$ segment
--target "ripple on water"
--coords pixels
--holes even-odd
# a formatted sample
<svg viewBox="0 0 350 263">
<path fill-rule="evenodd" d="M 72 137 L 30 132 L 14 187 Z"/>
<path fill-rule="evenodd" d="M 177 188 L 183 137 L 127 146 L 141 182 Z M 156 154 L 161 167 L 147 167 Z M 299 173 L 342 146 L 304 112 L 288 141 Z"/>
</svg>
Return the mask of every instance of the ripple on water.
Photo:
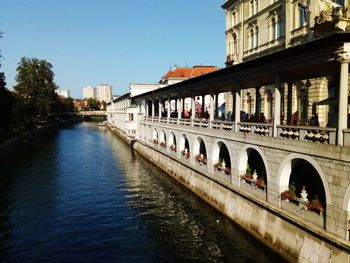
<svg viewBox="0 0 350 263">
<path fill-rule="evenodd" d="M 4 163 L 0 163 L 1 176 L 0 183 L 0 255 L 4 262 L 188 262 L 281 262 L 281 259 L 237 227 L 216 211 L 157 168 L 134 152 L 123 142 L 110 133 L 99 129 L 96 125 L 83 123 L 73 128 L 63 129 L 54 136 L 40 141 L 38 145 L 28 152 L 24 152 Z"/>
</svg>

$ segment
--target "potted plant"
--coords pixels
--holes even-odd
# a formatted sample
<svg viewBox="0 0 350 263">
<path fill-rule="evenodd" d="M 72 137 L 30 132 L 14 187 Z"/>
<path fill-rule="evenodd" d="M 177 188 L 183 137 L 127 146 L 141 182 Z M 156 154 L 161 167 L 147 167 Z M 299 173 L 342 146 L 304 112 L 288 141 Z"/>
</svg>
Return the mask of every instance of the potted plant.
<svg viewBox="0 0 350 263">
<path fill-rule="evenodd" d="M 296 188 L 294 183 L 292 182 L 289 187 L 288 189 L 283 192 L 282 192 L 280 196 L 281 200 L 284 200 L 288 202 L 289 200 L 293 200 L 296 199 L 296 195 L 295 192 Z"/>
<path fill-rule="evenodd" d="M 166 147 L 166 143 L 165 142 L 161 142 L 160 145 L 161 147 L 165 148 Z"/>
<path fill-rule="evenodd" d="M 158 144 L 158 140 L 157 139 L 153 139 L 153 144 Z"/>
<path fill-rule="evenodd" d="M 313 200 L 312 198 L 312 201 L 309 201 L 306 206 L 308 210 L 315 212 L 319 214 L 323 211 L 324 211 L 324 209 L 321 202 L 319 201 L 317 196 L 315 196 Z"/>
</svg>

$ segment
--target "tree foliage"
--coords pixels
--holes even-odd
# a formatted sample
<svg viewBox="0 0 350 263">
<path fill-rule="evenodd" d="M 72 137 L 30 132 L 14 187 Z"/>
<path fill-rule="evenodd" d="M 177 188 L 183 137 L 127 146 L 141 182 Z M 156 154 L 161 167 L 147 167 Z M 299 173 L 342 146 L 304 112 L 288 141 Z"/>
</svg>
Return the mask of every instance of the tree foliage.
<svg viewBox="0 0 350 263">
<path fill-rule="evenodd" d="M 51 64 L 45 60 L 40 60 L 36 58 L 29 58 L 23 57 L 17 67 L 16 85 L 15 88 L 17 94 L 30 101 L 35 107 L 36 114 L 42 117 L 46 117 L 57 110 L 58 101 L 58 97 L 55 91 L 57 87 L 54 81 L 54 75 Z"/>
<path fill-rule="evenodd" d="M 87 98 L 89 99 L 86 99 L 88 109 L 91 110 L 99 110 L 101 105 L 99 101 L 95 99 L 91 98 Z"/>
</svg>

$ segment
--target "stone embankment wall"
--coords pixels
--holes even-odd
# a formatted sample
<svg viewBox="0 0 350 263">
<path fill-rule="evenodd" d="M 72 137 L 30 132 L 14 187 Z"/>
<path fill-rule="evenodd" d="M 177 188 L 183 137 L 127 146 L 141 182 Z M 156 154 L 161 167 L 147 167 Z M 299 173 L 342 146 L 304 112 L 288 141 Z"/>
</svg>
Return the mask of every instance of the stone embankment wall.
<svg viewBox="0 0 350 263">
<path fill-rule="evenodd" d="M 17 136 L 10 139 L 0 144 L 0 160 L 19 150 L 26 145 L 32 143 L 35 139 L 44 135 L 49 134 L 55 131 L 62 125 L 79 122 L 81 121 L 77 119 L 73 119 L 71 120 L 67 120 L 59 122 L 52 123 L 41 127 L 38 127 L 31 131 L 26 132 L 23 136 Z"/>
<path fill-rule="evenodd" d="M 274 207 L 254 199 L 234 188 L 229 188 L 222 184 L 193 169 L 185 164 L 150 147 L 138 141 L 133 141 L 133 148 L 142 155 L 192 191 L 219 211 L 228 217 L 258 239 L 291 262 L 350 262 L 350 258 L 349 251 L 345 248 L 330 240 L 325 239 L 323 236 L 308 230 L 307 223 L 302 224 L 285 217 Z M 124 140 L 129 143 L 127 137 L 122 132 L 114 132 Z"/>
</svg>

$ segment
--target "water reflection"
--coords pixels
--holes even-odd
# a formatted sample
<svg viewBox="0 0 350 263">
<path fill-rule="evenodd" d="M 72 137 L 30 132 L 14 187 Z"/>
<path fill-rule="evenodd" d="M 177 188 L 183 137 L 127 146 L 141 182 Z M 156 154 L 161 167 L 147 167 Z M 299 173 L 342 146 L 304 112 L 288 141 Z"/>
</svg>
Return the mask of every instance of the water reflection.
<svg viewBox="0 0 350 263">
<path fill-rule="evenodd" d="M 63 129 L 53 136 L 40 140 L 36 146 L 0 163 L 0 261 L 9 262 L 175 262 L 193 261 L 208 262 L 281 262 L 279 258 L 171 178 L 133 151 L 122 141 L 105 129 L 93 124 L 86 123 Z"/>
</svg>

